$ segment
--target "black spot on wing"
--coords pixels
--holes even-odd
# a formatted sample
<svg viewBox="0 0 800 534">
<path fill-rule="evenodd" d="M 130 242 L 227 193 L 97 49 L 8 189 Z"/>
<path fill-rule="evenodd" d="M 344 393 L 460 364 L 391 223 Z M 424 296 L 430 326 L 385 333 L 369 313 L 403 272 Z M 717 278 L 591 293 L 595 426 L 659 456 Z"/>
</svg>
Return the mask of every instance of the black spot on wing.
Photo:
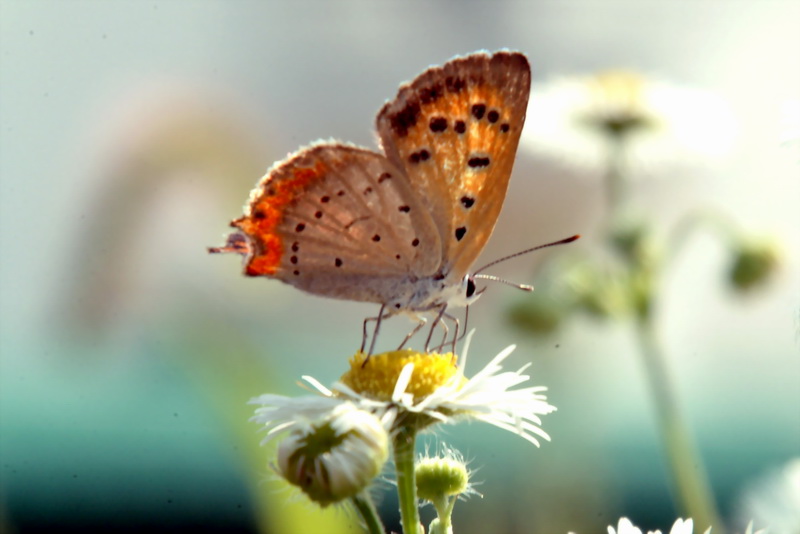
<svg viewBox="0 0 800 534">
<path fill-rule="evenodd" d="M 392 128 L 398 137 L 404 137 L 408 135 L 408 131 L 417 124 L 418 117 L 420 113 L 420 103 L 416 100 L 407 103 L 405 107 L 399 111 L 394 113 L 389 116 L 389 121 Z"/>
<path fill-rule="evenodd" d="M 428 160 L 430 158 L 430 154 L 427 149 L 422 149 L 418 151 L 411 154 L 408 159 L 412 163 L 417 163 Z"/>
<path fill-rule="evenodd" d="M 444 132 L 447 128 L 447 119 L 443 117 L 432 117 L 429 123 L 429 127 L 432 132 L 437 133 Z"/>
<path fill-rule="evenodd" d="M 490 157 L 471 157 L 468 161 L 469 167 L 474 168 L 480 168 L 489 166 L 490 162 Z"/>
</svg>

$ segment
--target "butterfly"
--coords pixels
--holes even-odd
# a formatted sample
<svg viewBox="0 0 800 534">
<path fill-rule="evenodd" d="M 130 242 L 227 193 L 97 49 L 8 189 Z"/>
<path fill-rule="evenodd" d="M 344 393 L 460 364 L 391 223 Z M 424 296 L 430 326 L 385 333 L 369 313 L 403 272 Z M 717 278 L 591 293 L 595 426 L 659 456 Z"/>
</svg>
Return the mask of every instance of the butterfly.
<svg viewBox="0 0 800 534">
<path fill-rule="evenodd" d="M 381 108 L 375 122 L 382 152 L 338 142 L 317 142 L 274 164 L 251 194 L 244 215 L 230 223 L 237 230 L 228 236 L 226 245 L 208 249 L 213 253 L 236 253 L 244 255 L 244 274 L 277 279 L 319 296 L 381 304 L 370 354 L 382 318 L 398 313 L 438 312 L 434 328 L 449 306 L 466 306 L 480 296 L 469 270 L 492 233 L 504 201 L 527 108 L 531 78 L 529 62 L 521 52 L 501 51 L 494 53 L 476 53 L 453 59 L 441 66 L 432 67 L 401 87 L 396 97 Z"/>
</svg>

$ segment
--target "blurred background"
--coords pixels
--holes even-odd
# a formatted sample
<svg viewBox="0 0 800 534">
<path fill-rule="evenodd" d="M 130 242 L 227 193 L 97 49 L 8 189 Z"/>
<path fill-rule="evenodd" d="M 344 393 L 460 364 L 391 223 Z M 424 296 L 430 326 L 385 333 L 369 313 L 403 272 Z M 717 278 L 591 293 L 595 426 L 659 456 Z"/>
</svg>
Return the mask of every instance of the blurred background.
<svg viewBox="0 0 800 534">
<path fill-rule="evenodd" d="M 800 453 L 800 66 L 800 2 L 784 1 L 285 2 L 70 1 L 0 2 L 0 514 L 3 532 L 98 531 L 359 532 L 356 522 L 338 509 L 319 513 L 274 480 L 246 400 L 263 392 L 302 394 L 295 381 L 304 373 L 331 384 L 361 341 L 361 321 L 378 307 L 316 298 L 274 281 L 241 277 L 238 257 L 208 257 L 205 247 L 222 244 L 229 220 L 239 216 L 250 189 L 273 161 L 316 139 L 333 137 L 374 148 L 373 115 L 399 86 L 429 66 L 475 50 L 509 48 L 526 52 L 534 70 L 533 106 L 554 80 L 610 69 L 631 69 L 654 79 L 702 91 L 728 114 L 700 140 L 713 142 L 714 150 L 682 160 L 643 157 L 633 194 L 654 225 L 669 225 L 691 209 L 713 207 L 753 234 L 771 237 L 781 255 L 775 275 L 757 291 L 742 296 L 724 283 L 725 249 L 702 231 L 689 239 L 661 284 L 660 332 L 683 411 L 706 466 L 721 513 L 735 530 L 765 507 L 779 510 L 781 470 Z M 602 532 L 624 514 L 643 528 L 668 528 L 677 517 L 651 406 L 627 323 L 579 318 L 543 338 L 510 326 L 508 310 L 530 296 L 498 284 L 471 310 L 470 322 L 477 330 L 470 357 L 473 372 L 510 343 L 518 344 L 509 366 L 532 362 L 533 383 L 546 386 L 558 411 L 543 421 L 553 440 L 539 449 L 505 432 L 476 425 L 449 426 L 434 437 L 461 450 L 472 462 L 483 497 L 455 507 L 455 532 Z M 580 232 L 586 238 L 570 247 L 589 247 L 605 213 L 600 172 L 589 153 L 541 149 L 532 107 L 501 220 L 478 265 L 515 251 Z M 553 249 L 498 266 L 493 274 L 536 286 L 540 263 L 565 252 Z M 400 317 L 387 323 L 381 339 L 389 349 L 409 325 Z M 390 519 L 397 509 L 387 484 L 382 514 Z"/>
</svg>

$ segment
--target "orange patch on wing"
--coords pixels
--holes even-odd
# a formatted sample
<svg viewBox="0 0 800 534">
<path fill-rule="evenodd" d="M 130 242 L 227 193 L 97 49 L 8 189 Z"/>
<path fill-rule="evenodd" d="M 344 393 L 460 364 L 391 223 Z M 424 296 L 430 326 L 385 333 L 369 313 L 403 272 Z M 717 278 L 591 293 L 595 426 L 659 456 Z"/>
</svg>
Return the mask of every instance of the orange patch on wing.
<svg viewBox="0 0 800 534">
<path fill-rule="evenodd" d="M 261 191 L 252 199 L 248 213 L 243 217 L 233 221 L 231 225 L 240 229 L 255 243 L 254 251 L 245 268 L 245 274 L 249 276 L 267 276 L 275 274 L 279 267 L 284 253 L 284 236 L 278 228 L 282 221 L 287 207 L 293 204 L 309 185 L 327 172 L 327 167 L 320 161 L 316 161 L 313 167 L 291 169 L 291 175 L 275 180 L 275 175 L 282 169 L 279 167 L 264 179 L 260 187 Z"/>
</svg>

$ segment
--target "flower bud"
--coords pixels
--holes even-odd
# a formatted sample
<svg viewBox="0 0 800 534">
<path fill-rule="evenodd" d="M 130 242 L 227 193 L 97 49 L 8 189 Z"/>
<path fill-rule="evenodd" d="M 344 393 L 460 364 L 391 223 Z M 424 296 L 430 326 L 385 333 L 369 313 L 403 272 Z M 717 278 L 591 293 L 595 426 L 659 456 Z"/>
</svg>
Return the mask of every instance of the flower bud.
<svg viewBox="0 0 800 534">
<path fill-rule="evenodd" d="M 288 482 L 299 487 L 313 501 L 323 506 L 354 496 L 366 488 L 380 472 L 388 456 L 388 436 L 379 419 L 370 413 L 359 409 L 350 403 L 340 405 L 325 419 L 313 422 L 292 432 L 278 447 L 278 468 L 280 473 Z"/>
<path fill-rule="evenodd" d="M 729 281 L 736 290 L 747 291 L 764 283 L 777 269 L 779 262 L 779 253 L 771 243 L 760 241 L 754 241 L 741 244 L 735 252 L 735 256 L 729 271 Z"/>
<path fill-rule="evenodd" d="M 463 493 L 469 488 L 469 472 L 462 459 L 454 454 L 441 458 L 421 458 L 416 467 L 415 472 L 418 497 L 435 503 L 442 498 Z"/>
</svg>

